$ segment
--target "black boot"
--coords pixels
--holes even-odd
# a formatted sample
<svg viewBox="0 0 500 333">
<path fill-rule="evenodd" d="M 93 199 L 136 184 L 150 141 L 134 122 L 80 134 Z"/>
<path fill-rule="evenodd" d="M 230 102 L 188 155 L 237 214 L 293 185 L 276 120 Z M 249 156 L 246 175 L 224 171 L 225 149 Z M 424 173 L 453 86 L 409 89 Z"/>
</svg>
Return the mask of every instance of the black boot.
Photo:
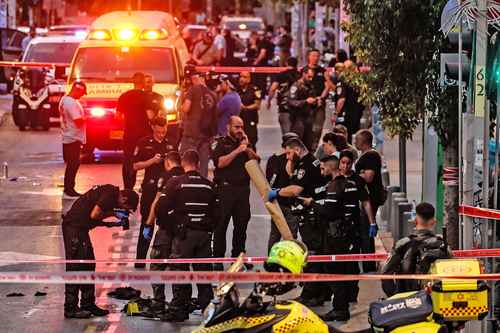
<svg viewBox="0 0 500 333">
<path fill-rule="evenodd" d="M 350 319 L 350 315 L 349 311 L 346 311 L 332 310 L 327 313 L 323 315 L 320 316 L 321 319 L 327 322 L 332 321 L 347 321 Z"/>
<path fill-rule="evenodd" d="M 184 311 L 179 311 L 167 310 L 165 314 L 160 316 L 160 320 L 166 322 L 182 322 L 189 319 L 189 315 L 188 312 Z"/>
<path fill-rule="evenodd" d="M 66 309 L 64 311 L 64 317 L 66 318 L 83 319 L 87 319 L 91 317 L 91 313 L 88 311 L 83 310 L 78 307 L 74 307 L 76 308 Z"/>
<path fill-rule="evenodd" d="M 81 309 L 89 312 L 94 316 L 105 316 L 109 314 L 110 313 L 109 310 L 103 309 L 94 304 L 90 304 L 92 305 L 85 305 L 81 307 Z"/>
</svg>

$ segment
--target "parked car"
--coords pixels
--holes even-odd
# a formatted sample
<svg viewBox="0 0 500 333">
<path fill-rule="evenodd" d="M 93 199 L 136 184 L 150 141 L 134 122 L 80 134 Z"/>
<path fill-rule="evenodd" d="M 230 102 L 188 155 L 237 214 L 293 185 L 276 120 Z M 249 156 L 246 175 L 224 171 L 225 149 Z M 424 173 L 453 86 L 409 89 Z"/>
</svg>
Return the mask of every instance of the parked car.
<svg viewBox="0 0 500 333">
<path fill-rule="evenodd" d="M 50 26 L 47 33 L 48 36 L 62 35 L 69 36 L 74 36 L 82 38 L 85 38 L 88 32 L 88 26 L 86 25 L 58 25 L 54 26 Z"/>
<path fill-rule="evenodd" d="M 252 32 L 256 32 L 260 34 L 264 34 L 265 30 L 265 25 L 263 19 L 259 17 L 232 16 L 231 16 L 225 16 L 221 19 L 220 26 L 222 30 L 226 29 L 230 30 L 233 34 L 243 41 L 247 42 Z"/>
<path fill-rule="evenodd" d="M 17 61 L 21 58 L 23 50 L 22 49 L 22 40 L 28 35 L 25 33 L 17 30 L 5 28 L 0 28 L 0 39 L 1 51 L 0 56 L 2 61 Z M 12 88 L 13 79 L 15 75 L 16 70 L 12 67 L 1 67 L 0 72 L 0 82 L 7 83 L 7 91 L 10 91 Z"/>
</svg>

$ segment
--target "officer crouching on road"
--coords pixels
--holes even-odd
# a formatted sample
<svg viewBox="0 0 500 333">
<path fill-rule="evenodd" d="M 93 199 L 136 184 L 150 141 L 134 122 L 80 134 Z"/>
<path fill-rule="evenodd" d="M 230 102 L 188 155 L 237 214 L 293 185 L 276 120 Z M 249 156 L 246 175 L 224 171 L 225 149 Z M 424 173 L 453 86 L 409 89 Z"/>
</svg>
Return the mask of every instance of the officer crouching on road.
<svg viewBox="0 0 500 333">
<path fill-rule="evenodd" d="M 143 236 L 148 240 L 153 233 L 154 226 L 156 219 L 156 207 L 160 197 L 165 192 L 166 184 L 170 179 L 184 174 L 184 170 L 181 166 L 181 155 L 176 151 L 169 151 L 165 158 L 165 172 L 160 178 L 158 182 L 158 191 L 155 199 L 151 207 L 148 219 L 144 228 L 144 232 Z M 159 227 L 155 235 L 150 255 L 150 259 L 166 259 L 170 258 L 174 231 L 170 223 L 162 223 Z M 153 294 L 153 300 L 151 308 L 153 315 L 164 313 L 165 308 L 165 284 L 152 284 Z M 167 268 L 167 264 L 159 263 L 150 263 L 150 271 L 163 271 Z"/>
<path fill-rule="evenodd" d="M 62 229 L 66 260 L 79 259 L 95 260 L 95 255 L 89 234 L 90 230 L 98 226 L 122 226 L 128 229 L 128 210 L 135 211 L 139 200 L 137 193 L 131 190 L 121 190 L 117 187 L 112 185 L 95 186 L 76 200 L 69 211 L 63 216 Z M 110 311 L 99 308 L 95 303 L 95 284 L 65 284 L 65 293 L 64 314 L 65 318 L 88 318 L 92 315 L 97 316 L 106 316 Z M 66 264 L 66 271 L 95 271 L 95 264 Z M 102 220 L 112 216 L 116 216 L 121 219 L 126 218 L 118 223 L 107 223 Z M 78 304 L 80 291 L 81 293 L 80 308 Z M 127 210 L 119 212 L 115 209 Z"/>
<path fill-rule="evenodd" d="M 240 117 L 243 119 L 245 132 L 247 135 L 250 143 L 250 147 L 256 152 L 256 144 L 258 140 L 258 131 L 257 127 L 259 119 L 259 112 L 261 104 L 262 94 L 260 89 L 252 84 L 251 72 L 243 71 L 240 75 L 239 82 L 240 86 L 238 90 L 241 100 L 241 108 Z"/>
<path fill-rule="evenodd" d="M 152 230 L 147 227 L 145 231 L 146 222 L 149 216 L 151 206 L 158 191 L 158 180 L 165 170 L 164 165 L 164 158 L 169 151 L 175 150 L 174 145 L 169 142 L 166 137 L 167 131 L 167 120 L 163 117 L 157 116 L 150 121 L 153 132 L 153 135 L 144 137 L 140 139 L 134 152 L 134 160 L 133 169 L 137 171 L 145 168 L 145 172 L 142 184 L 142 192 L 140 205 L 141 221 L 140 232 L 138 238 L 136 259 L 145 259 L 149 248 L 152 236 Z M 134 268 L 144 268 L 145 264 L 136 263 Z"/>
<path fill-rule="evenodd" d="M 284 188 L 271 190 L 267 197 L 269 201 L 279 198 L 296 198 L 300 196 L 311 197 L 318 200 L 325 196 L 325 179 L 321 176 L 320 163 L 308 150 L 302 141 L 296 138 L 292 138 L 285 143 L 285 150 L 288 160 L 293 163 L 293 172 L 290 181 L 290 185 Z M 300 200 L 296 200 L 292 206 L 292 212 L 298 216 L 299 220 L 299 230 L 303 241 L 307 246 L 309 253 L 315 254 L 319 254 L 322 249 L 322 239 L 324 232 L 321 224 L 317 221 L 315 212 L 303 206 Z M 323 301 L 323 285 L 320 283 L 305 283 L 300 299 L 301 302 L 308 306 L 319 306 Z M 312 273 L 321 273 L 323 269 L 321 263 L 309 263 L 306 267 L 305 272 Z"/>
<path fill-rule="evenodd" d="M 172 258 L 206 258 L 211 257 L 211 234 L 217 220 L 218 203 L 213 183 L 199 174 L 199 157 L 197 152 L 193 150 L 187 150 L 182 157 L 182 165 L 186 174 L 170 179 L 167 184 L 164 193 L 159 199 L 156 211 L 159 225 L 167 224 L 175 226 L 174 238 L 172 246 Z M 191 296 L 191 289 L 189 285 L 173 285 L 173 298 L 165 315 L 162 320 L 172 322 L 179 322 L 189 319 Z M 213 292 L 210 284 L 197 284 L 198 294 L 198 301 L 202 309 L 208 305 L 213 297 Z M 193 264 L 193 269 L 197 271 L 212 271 L 212 264 Z M 189 270 L 189 264 L 172 265 L 172 270 Z"/>
<path fill-rule="evenodd" d="M 363 179 L 352 171 L 353 155 L 350 150 L 343 150 L 339 157 L 339 174 L 327 185 L 327 195 L 323 204 L 311 198 L 303 198 L 304 204 L 313 208 L 318 212 L 322 225 L 326 226 L 324 249 L 325 253 L 332 254 L 348 254 L 353 253 L 355 241 L 359 236 L 356 231 L 360 221 L 360 205 L 362 205 L 370 219 L 370 234 L 375 237 L 377 229 L 376 225 L 372 218 L 371 209 L 367 187 Z M 357 282 L 343 281 L 330 284 L 334 295 L 332 304 L 334 309 L 321 317 L 326 321 L 346 321 L 350 319 L 349 306 L 353 293 L 353 289 L 357 289 Z M 332 262 L 325 266 L 327 273 L 336 274 L 359 274 L 359 268 L 356 262 Z"/>
</svg>

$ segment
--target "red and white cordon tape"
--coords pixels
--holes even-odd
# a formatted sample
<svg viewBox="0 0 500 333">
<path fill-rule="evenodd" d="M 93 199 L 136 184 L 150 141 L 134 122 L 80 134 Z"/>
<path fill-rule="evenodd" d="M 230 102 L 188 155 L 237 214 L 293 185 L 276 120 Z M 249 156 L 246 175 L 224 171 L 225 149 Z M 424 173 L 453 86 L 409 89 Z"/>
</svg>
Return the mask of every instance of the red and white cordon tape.
<svg viewBox="0 0 500 333">
<path fill-rule="evenodd" d="M 233 272 L 171 271 L 159 272 L 155 271 L 143 272 L 98 272 L 77 271 L 73 272 L 0 272 L 0 283 L 45 284 L 120 284 L 125 283 L 138 284 L 159 284 L 170 283 L 174 284 L 195 283 L 211 283 L 226 282 L 249 283 L 262 282 L 266 283 L 277 282 L 316 282 L 374 280 L 397 280 L 401 279 L 424 280 L 439 280 L 448 279 L 471 280 L 486 280 L 495 281 L 500 280 L 500 274 L 456 275 L 389 275 L 373 274 L 359 275 L 337 274 L 325 274 L 303 273 L 299 274 L 262 272 Z"/>
<path fill-rule="evenodd" d="M 458 209 L 459 214 L 465 216 L 477 218 L 500 220 L 500 210 L 489 209 L 485 208 L 471 206 L 465 205 L 461 205 Z"/>
<path fill-rule="evenodd" d="M 50 67 L 48 68 L 61 67 L 70 67 L 70 63 L 51 63 L 35 62 L 31 62 L 9 61 L 0 61 L 0 67 L 6 67 L 27 68 L 45 68 Z"/>
<path fill-rule="evenodd" d="M 140 263 L 149 264 L 153 263 L 158 264 L 193 264 L 216 263 L 234 263 L 238 258 L 193 258 L 171 259 L 144 259 L 120 258 L 118 259 L 98 259 L 94 260 L 74 259 L 44 259 L 38 260 L 34 259 L 22 260 L 0 259 L 0 263 L 6 264 L 99 264 L 110 264 L 112 263 L 119 264 Z M 314 255 L 308 256 L 308 262 L 325 262 L 358 261 L 384 261 L 388 258 L 388 253 L 375 253 L 373 254 L 353 254 L 331 255 Z M 500 257 L 500 248 L 498 249 L 485 249 L 457 250 L 452 252 L 455 258 L 477 258 Z M 266 262 L 267 257 L 244 257 L 242 262 L 249 263 L 253 263 L 257 264 Z"/>
</svg>

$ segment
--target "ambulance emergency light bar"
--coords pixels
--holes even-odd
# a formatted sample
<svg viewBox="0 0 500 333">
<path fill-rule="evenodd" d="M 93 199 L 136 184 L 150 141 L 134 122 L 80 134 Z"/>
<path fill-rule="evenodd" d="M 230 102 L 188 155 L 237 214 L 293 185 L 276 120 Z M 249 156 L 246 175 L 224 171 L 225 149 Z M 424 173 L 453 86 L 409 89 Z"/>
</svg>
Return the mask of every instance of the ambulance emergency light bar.
<svg viewBox="0 0 500 333">
<path fill-rule="evenodd" d="M 139 29 L 126 28 L 121 29 L 113 29 L 112 32 L 106 29 L 96 29 L 89 32 L 87 39 L 90 40 L 98 40 L 107 41 L 111 40 L 124 41 L 131 41 L 136 40 L 138 35 L 140 40 L 159 40 L 166 39 L 168 36 L 166 29 L 147 29 L 143 30 L 139 35 Z"/>
</svg>

